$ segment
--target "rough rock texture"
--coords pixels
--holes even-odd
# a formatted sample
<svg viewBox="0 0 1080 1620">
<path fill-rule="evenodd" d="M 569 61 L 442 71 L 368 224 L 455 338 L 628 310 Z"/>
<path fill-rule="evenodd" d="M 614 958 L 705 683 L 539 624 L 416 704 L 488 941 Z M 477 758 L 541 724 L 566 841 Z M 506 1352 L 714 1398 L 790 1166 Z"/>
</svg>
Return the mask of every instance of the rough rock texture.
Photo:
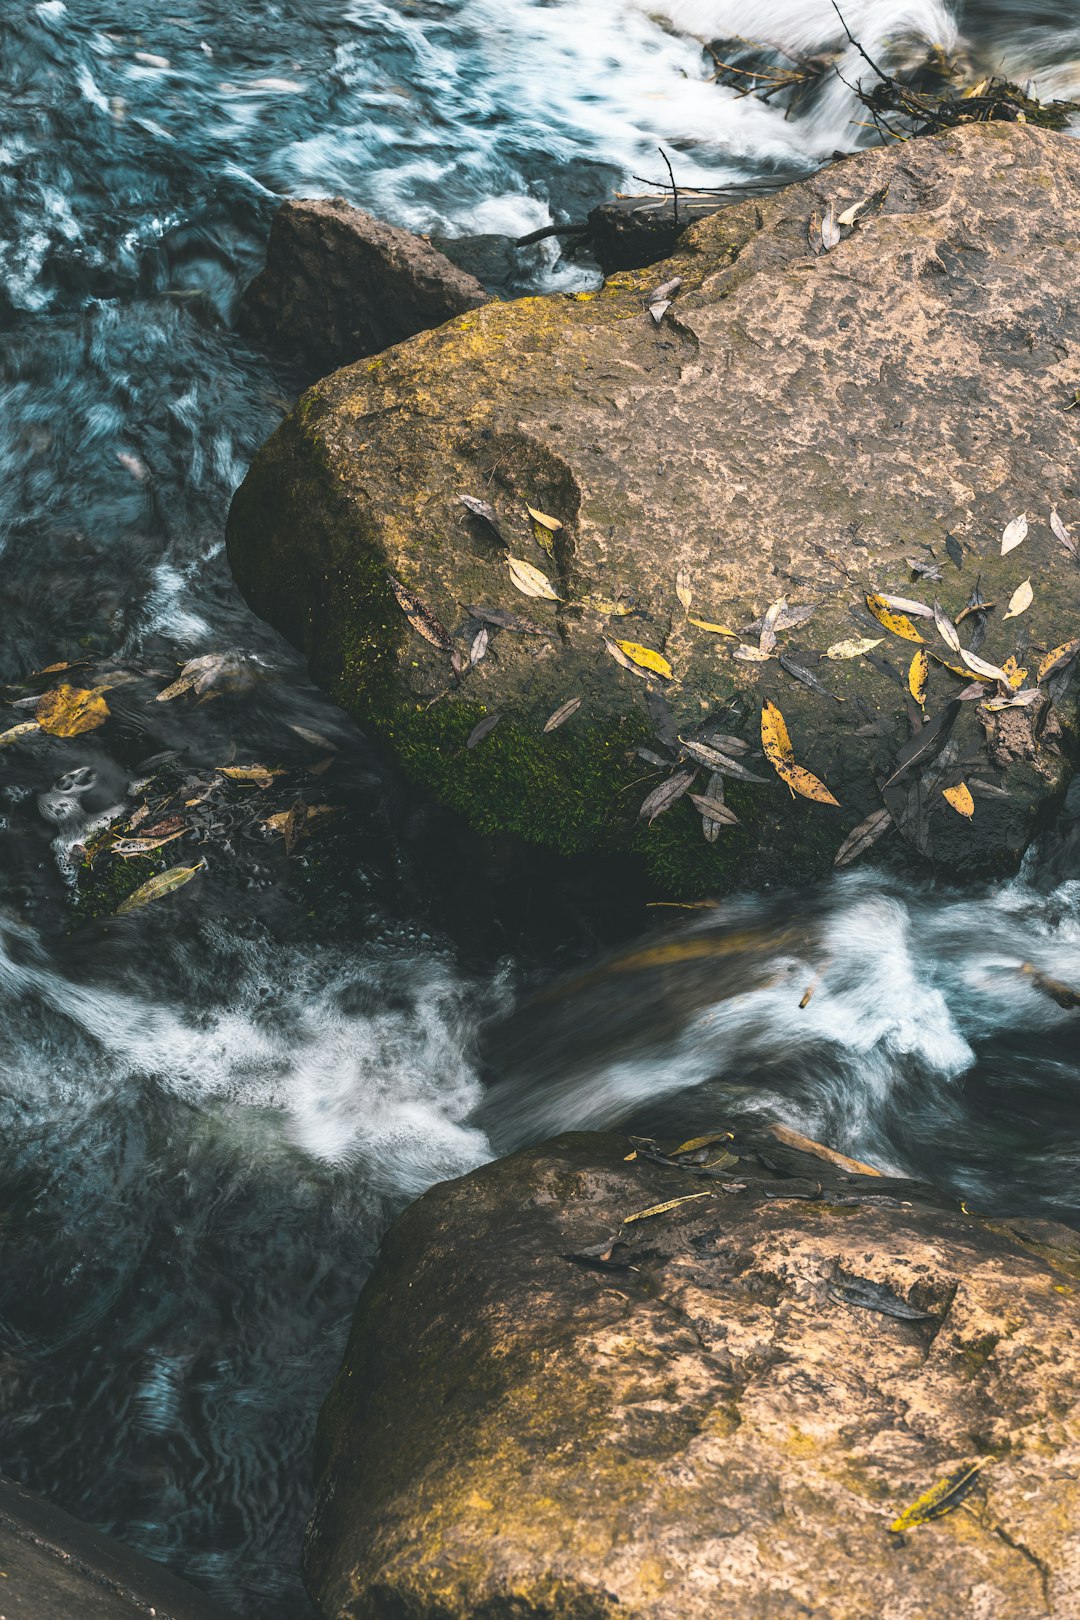
<svg viewBox="0 0 1080 1620">
<path fill-rule="evenodd" d="M 715 1183 L 650 1162 L 625 1163 L 626 1139 L 572 1134 L 429 1191 L 393 1228 L 359 1305 L 344 1365 L 320 1421 L 317 1501 L 305 1555 L 308 1586 L 330 1620 L 869 1620 L 1072 1620 L 1080 1611 L 1080 1347 L 1076 1297 L 1080 1236 L 1051 1222 L 987 1223 L 938 1206 L 912 1183 L 852 1175 L 774 1144 L 765 1157 L 799 1180 L 775 1175 L 750 1155 Z M 990 1458 L 961 1507 L 901 1538 L 888 1532 L 893 1517 L 957 1464 Z M 625 1227 L 610 1271 L 565 1257 L 609 1240 L 629 1214 L 702 1190 L 709 1195 Z M 885 1286 L 887 1297 L 928 1313 L 926 1320 L 903 1320 L 836 1298 L 856 1278 Z"/>
<path fill-rule="evenodd" d="M 266 266 L 245 293 L 240 313 L 241 328 L 297 361 L 307 376 L 315 377 L 402 341 L 486 302 L 489 295 L 477 279 L 452 263 L 425 239 L 381 221 L 339 199 L 286 201 L 277 212 L 272 223 Z"/>
<path fill-rule="evenodd" d="M 601 291 L 490 304 L 319 383 L 260 452 L 230 514 L 228 555 L 250 603 L 307 651 L 314 678 L 393 747 L 414 776 L 479 827 L 569 851 L 638 849 L 667 886 L 685 891 L 808 876 L 827 868 L 846 833 L 881 803 L 880 789 L 920 717 L 906 690 L 913 644 L 886 633 L 865 610 L 866 591 L 896 592 L 961 613 L 976 582 L 995 604 L 980 656 L 997 664 L 1015 653 L 1032 678 L 1041 653 L 1080 630 L 1080 569 L 1047 525 L 1052 501 L 1067 523 L 1080 519 L 1073 398 L 1080 376 L 1080 142 L 1027 127 L 992 123 L 863 154 L 771 196 L 726 209 L 688 231 L 674 260 L 610 279 Z M 1009 870 L 1066 781 L 1074 718 L 1072 690 L 1056 704 L 992 714 L 972 701 L 960 706 L 947 773 L 912 771 L 888 797 L 909 846 L 952 874 Z M 756 742 L 761 699 L 771 697 L 786 715 L 797 760 L 827 782 L 841 809 L 794 801 L 761 761 L 743 757 L 768 783 L 728 782 L 728 801 L 741 818 L 710 846 L 687 799 L 647 827 L 636 812 L 664 771 L 632 755 L 635 745 L 655 746 L 644 681 L 615 663 L 603 641 L 615 635 L 661 650 L 675 670 L 666 692 L 682 735 L 707 718 Z M 689 571 L 695 615 L 742 629 L 779 596 L 816 611 L 779 639 L 833 694 L 816 694 L 777 662 L 737 663 L 728 640 L 689 624 L 674 591 L 678 569 Z M 480 626 L 468 606 L 499 607 L 530 618 L 541 636 L 494 631 L 486 657 L 460 682 L 451 676 L 449 655 L 412 631 L 390 590 L 391 572 L 419 595 L 467 652 Z M 500 543 L 458 503 L 461 491 L 493 503 L 512 552 L 551 575 L 561 602 L 529 601 L 514 589 Z M 841 210 L 888 184 L 885 208 L 823 256 L 808 249 L 807 222 L 831 201 Z M 878 660 L 814 661 L 825 647 L 852 636 L 882 636 Z M 932 663 L 927 712 L 938 715 L 966 681 Z M 659 326 L 643 307 L 649 288 L 677 273 L 684 284 Z M 562 521 L 550 559 L 532 535 L 525 502 Z M 966 821 L 941 796 L 962 775 L 972 777 L 975 817 Z M 1026 510 L 1032 526 L 1022 547 L 1000 556 L 1004 524 Z M 1005 604 L 1030 575 L 1035 604 L 1005 623 Z M 564 726 L 544 735 L 546 717 L 574 695 L 583 706 Z M 914 581 L 906 558 L 940 563 L 941 582 Z M 476 747 L 463 747 L 478 720 L 497 711 L 501 721 Z M 945 552 L 947 532 L 963 550 L 959 570 Z M 920 620 L 939 656 L 949 648 Z"/>
</svg>

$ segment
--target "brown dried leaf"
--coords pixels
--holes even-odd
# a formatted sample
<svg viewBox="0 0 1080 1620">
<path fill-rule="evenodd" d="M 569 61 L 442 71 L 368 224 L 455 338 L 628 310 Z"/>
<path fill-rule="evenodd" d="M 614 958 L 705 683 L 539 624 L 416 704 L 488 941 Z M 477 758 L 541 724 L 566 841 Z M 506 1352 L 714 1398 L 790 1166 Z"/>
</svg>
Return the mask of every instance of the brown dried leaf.
<svg viewBox="0 0 1080 1620">
<path fill-rule="evenodd" d="M 545 734 L 558 728 L 580 708 L 582 700 L 579 696 L 566 701 L 552 713 L 543 728 Z"/>
<path fill-rule="evenodd" d="M 834 866 L 838 868 L 849 864 L 870 847 L 894 825 L 889 809 L 880 809 L 873 812 L 863 821 L 851 831 L 841 845 L 834 859 Z"/>
<path fill-rule="evenodd" d="M 699 763 L 724 776 L 754 783 L 764 783 L 766 779 L 726 756 L 723 752 L 701 741 L 680 737 L 678 741 L 684 752 Z"/>
<path fill-rule="evenodd" d="M 82 689 L 63 684 L 42 697 L 35 712 L 36 724 L 49 734 L 65 738 L 77 736 L 101 726 L 110 717 L 110 711 L 100 689 Z"/>
<path fill-rule="evenodd" d="M 786 598 L 780 598 L 772 603 L 764 615 L 762 626 L 759 636 L 759 650 L 764 653 L 770 653 L 775 648 L 777 639 L 776 627 L 780 616 L 787 607 Z"/>
<path fill-rule="evenodd" d="M 719 825 L 738 825 L 738 818 L 732 810 L 721 800 L 706 795 L 688 794 L 690 800 L 705 818 Z"/>
<path fill-rule="evenodd" d="M 499 722 L 502 716 L 500 712 L 495 712 L 486 716 L 472 729 L 465 743 L 466 748 L 471 750 L 490 733 Z"/>
<path fill-rule="evenodd" d="M 1070 554 L 1075 557 L 1077 553 L 1077 544 L 1070 534 L 1068 529 L 1055 508 L 1051 510 L 1050 519 L 1050 527 L 1055 536 Z"/>
<path fill-rule="evenodd" d="M 697 775 L 696 770 L 679 772 L 668 778 L 648 794 L 639 809 L 639 818 L 646 819 L 651 824 L 657 817 L 668 809 L 685 794 Z"/>
<path fill-rule="evenodd" d="M 388 578 L 394 595 L 413 629 L 431 644 L 446 652 L 453 651 L 453 643 L 448 632 L 436 616 L 426 606 L 418 595 L 391 574 Z"/>
</svg>

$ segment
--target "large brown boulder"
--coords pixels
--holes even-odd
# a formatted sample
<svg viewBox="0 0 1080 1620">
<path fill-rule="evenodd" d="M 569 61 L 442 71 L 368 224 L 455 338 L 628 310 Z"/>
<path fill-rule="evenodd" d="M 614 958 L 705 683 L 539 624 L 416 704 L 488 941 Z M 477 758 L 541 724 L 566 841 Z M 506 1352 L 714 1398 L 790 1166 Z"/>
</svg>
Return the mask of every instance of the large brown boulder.
<svg viewBox="0 0 1080 1620">
<path fill-rule="evenodd" d="M 306 1580 L 326 1620 L 870 1620 L 1073 1620 L 1080 1611 L 1080 1235 L 1050 1223 L 977 1220 L 913 1184 L 856 1173 L 767 1139 L 713 1144 L 729 1160 L 705 1180 L 685 1165 L 626 1159 L 626 1139 L 572 1134 L 430 1190 L 392 1229 L 359 1304 L 343 1368 L 320 1419 L 317 1499 L 306 1551 Z M 898 1514 L 940 1479 L 980 1462 L 947 1514 L 904 1534 L 889 1531 Z M 695 1194 L 690 1200 L 623 1225 L 639 1212 Z"/>
<path fill-rule="evenodd" d="M 227 544 L 236 578 L 253 606 L 307 652 L 314 678 L 394 749 L 416 779 L 479 827 L 567 851 L 638 850 L 667 887 L 688 891 L 807 876 L 827 868 L 850 829 L 885 804 L 911 850 L 952 874 L 1009 871 L 1064 788 L 1074 747 L 1075 697 L 1067 673 L 1036 682 L 1043 656 L 1080 631 L 1080 567 L 1050 526 L 1051 507 L 1080 533 L 1074 401 L 1080 340 L 1080 142 L 1030 127 L 991 123 L 864 153 L 766 198 L 748 200 L 692 227 L 664 265 L 611 278 L 601 291 L 490 304 L 318 383 L 259 454 L 232 507 Z M 678 767 L 681 735 L 737 734 L 756 749 L 764 699 L 785 715 L 797 762 L 826 783 L 840 808 L 794 797 L 752 752 L 738 757 L 763 783 L 727 771 L 727 801 L 740 819 L 708 843 L 688 796 L 649 825 L 637 815 L 645 794 Z M 999 668 L 1013 655 L 1041 695 L 1027 708 L 950 707 L 968 677 L 931 619 L 916 620 L 933 658 L 924 708 L 909 695 L 909 664 L 920 646 L 883 628 L 866 608 L 867 593 L 897 593 L 961 618 L 977 584 L 993 608 L 961 621 L 964 647 Z M 647 681 L 610 653 L 616 639 L 660 652 L 673 723 L 647 707 Z M 813 616 L 784 630 L 767 662 L 740 662 L 732 648 L 759 645 L 754 623 L 780 597 Z M 889 188 L 831 251 L 811 251 L 809 225 Z M 508 552 L 546 574 L 559 600 L 527 599 L 512 582 Z M 926 715 L 944 722 L 895 781 L 898 756 Z M 439 621 L 418 634 L 395 598 L 392 577 Z M 824 651 L 851 638 L 882 639 L 868 655 L 835 662 Z M 646 309 L 653 287 L 677 275 L 682 281 L 659 320 Z M 459 502 L 462 494 L 491 504 L 504 540 Z M 1028 537 L 1003 556 L 1003 529 L 1026 513 Z M 555 709 L 577 697 L 582 706 L 555 731 L 543 729 Z M 1034 602 L 1012 619 L 1005 609 L 1028 578 Z M 526 503 L 563 524 L 552 537 L 527 517 Z M 943 797 L 963 782 L 971 788 L 973 815 Z M 460 673 L 484 626 L 490 643 L 476 667 Z M 538 634 L 497 627 L 505 613 L 528 619 Z M 681 571 L 692 593 L 689 618 L 675 589 Z M 739 631 L 734 640 L 694 624 L 695 617 Z M 703 765 L 693 791 L 716 792 Z"/>
<path fill-rule="evenodd" d="M 487 301 L 489 295 L 477 279 L 454 264 L 426 239 L 377 219 L 340 198 L 291 200 L 281 204 L 272 223 L 266 265 L 244 294 L 240 311 L 241 328 L 296 362 L 308 377 L 316 377 L 436 326 Z"/>
</svg>

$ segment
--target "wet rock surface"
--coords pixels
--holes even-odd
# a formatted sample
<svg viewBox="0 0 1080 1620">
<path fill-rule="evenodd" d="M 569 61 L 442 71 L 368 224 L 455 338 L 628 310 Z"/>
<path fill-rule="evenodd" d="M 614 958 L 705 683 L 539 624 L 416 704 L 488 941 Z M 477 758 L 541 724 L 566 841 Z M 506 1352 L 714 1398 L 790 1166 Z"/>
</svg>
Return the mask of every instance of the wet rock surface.
<svg viewBox="0 0 1080 1620">
<path fill-rule="evenodd" d="M 970 673 L 925 617 L 911 621 L 933 656 L 923 703 L 913 698 L 909 665 L 921 644 L 887 630 L 867 611 L 867 593 L 900 594 L 959 619 L 963 647 L 998 668 L 1013 656 L 1030 688 L 1047 651 L 1073 638 L 1080 615 L 1080 567 L 1049 525 L 1052 505 L 1067 525 L 1080 518 L 1075 475 L 1075 352 L 1080 339 L 1080 148 L 1069 137 L 996 123 L 861 154 L 769 197 L 748 200 L 692 227 L 665 264 L 611 277 L 602 291 L 487 305 L 318 383 L 259 455 L 231 510 L 228 548 L 235 576 L 253 606 L 306 651 L 315 679 L 396 751 L 414 777 L 484 832 L 507 833 L 566 852 L 636 850 L 666 889 L 688 892 L 809 877 L 828 868 L 849 831 L 884 803 L 909 852 L 956 876 L 1010 871 L 1066 783 L 1074 750 L 1075 696 L 1068 669 L 1028 707 L 993 711 L 977 700 L 953 706 Z M 649 825 L 638 816 L 644 796 L 687 763 L 680 739 L 711 731 L 749 744 L 740 761 L 764 782 L 720 773 L 736 821 L 709 843 L 688 794 Z M 755 753 L 765 699 L 785 715 L 796 760 L 826 784 L 840 808 L 794 798 Z M 823 253 L 814 226 L 889 187 L 883 202 Z M 780 597 L 811 616 L 781 631 L 770 658 L 756 659 L 764 611 Z M 640 643 L 665 659 L 671 679 L 620 665 L 607 642 Z M 514 588 L 508 554 L 543 572 L 556 599 L 529 599 Z M 394 597 L 392 575 L 438 620 L 433 637 L 416 632 Z M 899 756 L 927 716 L 940 727 L 897 776 Z M 881 641 L 868 655 L 834 662 L 824 650 L 853 638 Z M 1003 528 L 1026 512 L 1027 539 L 1002 556 Z M 943 795 L 970 777 L 974 814 L 962 814 Z M 491 504 L 499 532 L 460 504 L 462 493 Z M 1005 608 L 1027 578 L 1034 602 L 1011 620 Z M 668 309 L 649 313 L 655 287 L 678 276 Z M 546 720 L 575 696 L 582 706 L 552 733 Z M 716 797 L 708 766 L 700 766 L 690 791 Z M 664 691 L 671 719 L 648 705 L 650 683 Z M 562 525 L 538 532 L 526 503 Z M 963 617 L 977 589 L 992 608 Z M 693 624 L 694 617 L 738 632 L 732 639 Z M 676 589 L 680 570 L 690 593 L 689 617 Z M 468 667 L 485 627 L 484 656 Z"/>
<path fill-rule="evenodd" d="M 306 1579 L 323 1613 L 339 1620 L 607 1617 L 856 1620 L 953 1620 L 958 1613 L 993 1620 L 1067 1620 L 1080 1606 L 1080 1455 L 1079 1236 L 1050 1222 L 977 1220 L 915 1183 L 856 1173 L 769 1137 L 726 1139 L 672 1164 L 662 1154 L 627 1162 L 625 1137 L 569 1134 L 431 1190 L 396 1223 L 360 1300 L 344 1365 L 320 1421 L 318 1499 L 307 1542 Z M 944 1515 L 898 1535 L 889 1529 L 902 1510 L 962 1463 L 982 1463 Z"/>
<path fill-rule="evenodd" d="M 245 292 L 240 311 L 241 328 L 284 354 L 312 378 L 393 345 L 484 303 L 489 295 L 477 279 L 454 264 L 426 239 L 385 223 L 338 198 L 287 201 L 274 216 L 265 268 Z"/>
</svg>

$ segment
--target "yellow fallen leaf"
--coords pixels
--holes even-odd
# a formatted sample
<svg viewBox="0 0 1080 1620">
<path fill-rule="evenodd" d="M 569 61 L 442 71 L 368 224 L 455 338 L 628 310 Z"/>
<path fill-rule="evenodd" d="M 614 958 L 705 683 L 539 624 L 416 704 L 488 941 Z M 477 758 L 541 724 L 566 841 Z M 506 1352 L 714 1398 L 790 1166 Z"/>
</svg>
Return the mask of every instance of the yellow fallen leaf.
<svg viewBox="0 0 1080 1620">
<path fill-rule="evenodd" d="M 591 609 L 605 616 L 625 617 L 634 611 L 630 604 L 598 596 L 589 595 L 581 599 L 580 605 Z"/>
<path fill-rule="evenodd" d="M 921 644 L 924 639 L 905 614 L 891 611 L 881 595 L 868 594 L 865 599 L 869 610 L 884 628 L 904 639 Z"/>
<path fill-rule="evenodd" d="M 944 798 L 957 813 L 968 819 L 973 818 L 974 808 L 974 802 L 970 791 L 965 783 L 960 783 L 955 786 L 942 790 Z"/>
<path fill-rule="evenodd" d="M 1015 689 L 1022 687 L 1028 673 L 1027 668 L 1019 666 L 1016 656 L 1011 656 L 1003 663 L 1002 668 L 1008 677 L 1010 686 Z"/>
<path fill-rule="evenodd" d="M 676 594 L 686 613 L 688 613 L 692 598 L 690 574 L 685 568 L 680 568 L 676 577 Z"/>
<path fill-rule="evenodd" d="M 700 1192 L 672 1199 L 647 1208 L 629 1216 L 624 1219 L 623 1225 L 664 1214 L 689 1201 L 713 1196 L 711 1192 Z"/>
<path fill-rule="evenodd" d="M 232 780 L 243 783 L 252 783 L 263 789 L 270 787 L 275 776 L 285 774 L 280 770 L 271 770 L 259 764 L 246 767 L 233 766 L 219 768 L 220 774 L 225 776 Z"/>
<path fill-rule="evenodd" d="M 1080 649 L 1080 638 L 1076 638 L 1047 652 L 1041 661 L 1038 668 L 1037 679 L 1041 681 L 1056 667 L 1063 667 Z"/>
<path fill-rule="evenodd" d="M 669 662 L 659 653 L 652 649 L 637 643 L 625 640 L 616 640 L 615 644 L 630 661 L 642 668 L 658 674 L 667 679 L 673 679 L 673 671 Z"/>
<path fill-rule="evenodd" d="M 984 1457 L 962 1463 L 904 1510 L 889 1526 L 890 1531 L 898 1534 L 934 1520 L 958 1505 L 977 1474 L 992 1459 Z"/>
<path fill-rule="evenodd" d="M 59 737 L 73 737 L 97 728 L 109 718 L 110 711 L 99 689 L 82 689 L 63 684 L 41 698 L 36 711 L 36 721 L 42 730 Z"/>
<path fill-rule="evenodd" d="M 911 661 L 908 674 L 908 689 L 920 708 L 925 706 L 927 694 L 929 667 L 929 656 L 924 648 L 916 652 Z"/>
<path fill-rule="evenodd" d="M 558 532 L 563 526 L 561 521 L 538 510 L 527 504 L 526 511 L 535 524 L 538 524 L 552 533 Z"/>
<path fill-rule="evenodd" d="M 861 656 L 882 644 L 883 638 L 872 639 L 862 638 L 852 638 L 832 644 L 826 651 L 826 656 L 834 660 L 844 660 Z"/>
<path fill-rule="evenodd" d="M 705 620 L 688 613 L 687 622 L 705 631 L 727 637 L 737 638 L 737 632 L 719 623 Z"/>
<path fill-rule="evenodd" d="M 122 915 L 142 907 L 186 884 L 204 867 L 205 863 L 201 861 L 192 867 L 173 867 L 153 877 L 141 885 L 117 907 L 115 915 Z"/>
<path fill-rule="evenodd" d="M 36 720 L 18 723 L 0 734 L 0 746 L 5 746 L 23 737 L 39 732 L 41 728 Z"/>
<path fill-rule="evenodd" d="M 1033 600 L 1033 590 L 1029 578 L 1017 587 L 1010 600 L 1007 610 L 1003 616 L 1003 620 L 1019 616 L 1029 608 Z"/>
<path fill-rule="evenodd" d="M 796 764 L 789 734 L 781 711 L 769 699 L 763 705 L 761 720 L 761 735 L 763 751 L 782 781 L 794 792 L 815 802 L 838 805 L 837 801 L 825 784 L 808 770 Z"/>
<path fill-rule="evenodd" d="M 529 597 L 556 601 L 560 599 L 547 576 L 525 560 L 509 556 L 506 560 L 512 582 L 521 593 Z"/>
<path fill-rule="evenodd" d="M 839 803 L 825 784 L 806 768 L 796 765 L 778 773 L 785 784 L 796 793 L 815 802 L 838 806 Z"/>
</svg>

